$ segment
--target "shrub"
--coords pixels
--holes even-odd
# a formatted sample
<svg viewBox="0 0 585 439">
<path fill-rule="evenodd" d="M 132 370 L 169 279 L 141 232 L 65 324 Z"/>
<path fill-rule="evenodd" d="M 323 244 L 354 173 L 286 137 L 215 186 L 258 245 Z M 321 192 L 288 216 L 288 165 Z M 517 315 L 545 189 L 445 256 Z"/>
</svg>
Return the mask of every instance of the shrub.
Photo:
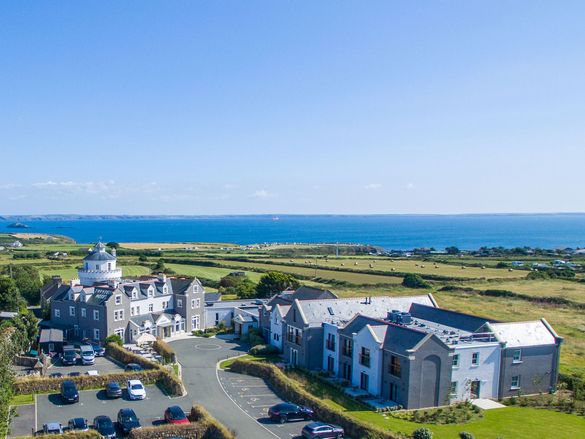
<svg viewBox="0 0 585 439">
<path fill-rule="evenodd" d="M 273 355 L 279 353 L 280 351 L 279 349 L 272 345 L 262 344 L 260 344 L 255 346 L 250 349 L 249 353 L 253 355 Z"/>
<path fill-rule="evenodd" d="M 85 432 L 75 432 L 67 431 L 62 434 L 58 435 L 45 435 L 41 433 L 36 433 L 34 437 L 60 438 L 63 439 L 100 439 L 103 437 L 95 430 L 89 430 Z M 21 438 L 19 439 L 27 439 L 32 438 L 30 435 L 29 437 Z"/>
<path fill-rule="evenodd" d="M 188 416 L 191 422 L 199 422 L 207 425 L 207 428 L 201 439 L 234 439 L 237 437 L 222 424 L 218 421 L 201 405 L 194 405 L 191 410 Z"/>
<path fill-rule="evenodd" d="M 466 432 L 460 432 L 459 434 L 459 438 L 462 439 L 475 439 L 474 435 L 472 433 Z"/>
<path fill-rule="evenodd" d="M 198 439 L 204 437 L 205 433 L 207 429 L 207 425 L 200 423 L 189 423 L 187 424 L 163 424 L 159 426 L 153 426 L 143 427 L 139 429 L 133 429 L 128 436 L 129 439 L 154 439 L 175 438 L 179 437 L 187 439 Z"/>
<path fill-rule="evenodd" d="M 107 343 L 106 346 L 106 354 L 112 358 L 124 364 L 135 363 L 139 364 L 145 369 L 163 369 L 159 364 L 152 361 L 148 360 L 141 356 L 129 351 L 125 349 L 121 346 L 115 343 Z"/>
<path fill-rule="evenodd" d="M 419 428 L 413 432 L 413 439 L 432 439 L 433 435 L 433 434 L 429 429 L 425 428 Z"/>
<path fill-rule="evenodd" d="M 402 285 L 408 288 L 426 289 L 431 288 L 431 285 L 423 279 L 420 275 L 412 273 L 407 273 L 404 277 Z"/>
<path fill-rule="evenodd" d="M 123 346 L 123 342 L 122 338 L 118 335 L 114 334 L 107 336 L 106 339 L 104 341 L 105 344 L 113 343 L 119 346 Z"/>
<path fill-rule="evenodd" d="M 160 355 L 162 356 L 165 362 L 176 362 L 176 353 L 172 347 L 166 342 L 160 338 L 158 338 L 153 345 L 154 350 Z"/>
</svg>

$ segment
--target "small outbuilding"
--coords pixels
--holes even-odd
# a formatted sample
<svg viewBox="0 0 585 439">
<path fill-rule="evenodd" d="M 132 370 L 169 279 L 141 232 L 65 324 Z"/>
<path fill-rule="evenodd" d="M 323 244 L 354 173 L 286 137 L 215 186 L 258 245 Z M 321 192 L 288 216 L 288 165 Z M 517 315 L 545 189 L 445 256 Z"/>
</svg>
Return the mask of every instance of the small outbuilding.
<svg viewBox="0 0 585 439">
<path fill-rule="evenodd" d="M 63 332 L 61 329 L 51 328 L 46 328 L 41 330 L 39 341 L 39 349 L 46 354 L 50 352 L 62 353 L 64 341 Z"/>
</svg>

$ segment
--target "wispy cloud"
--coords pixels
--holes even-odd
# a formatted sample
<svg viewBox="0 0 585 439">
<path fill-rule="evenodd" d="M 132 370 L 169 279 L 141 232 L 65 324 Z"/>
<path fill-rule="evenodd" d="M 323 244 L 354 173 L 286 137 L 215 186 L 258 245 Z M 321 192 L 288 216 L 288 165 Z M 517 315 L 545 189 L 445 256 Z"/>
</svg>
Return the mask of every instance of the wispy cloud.
<svg viewBox="0 0 585 439">
<path fill-rule="evenodd" d="M 258 190 L 257 190 L 253 193 L 251 195 L 252 198 L 256 198 L 263 199 L 269 198 L 273 196 L 274 195 L 264 189 L 260 189 Z"/>
<path fill-rule="evenodd" d="M 45 190 L 74 193 L 80 193 L 97 194 L 105 192 L 111 192 L 116 186 L 114 180 L 98 182 L 89 181 L 85 182 L 65 181 L 51 181 L 33 183 L 31 186 L 36 189 Z"/>
<path fill-rule="evenodd" d="M 382 188 L 383 185 L 379 183 L 370 183 L 365 186 L 365 189 L 370 190 L 376 190 Z"/>
<path fill-rule="evenodd" d="M 408 184 L 407 182 L 406 189 L 411 190 L 415 188 L 413 187 L 415 187 L 413 183 L 409 182 Z"/>
</svg>

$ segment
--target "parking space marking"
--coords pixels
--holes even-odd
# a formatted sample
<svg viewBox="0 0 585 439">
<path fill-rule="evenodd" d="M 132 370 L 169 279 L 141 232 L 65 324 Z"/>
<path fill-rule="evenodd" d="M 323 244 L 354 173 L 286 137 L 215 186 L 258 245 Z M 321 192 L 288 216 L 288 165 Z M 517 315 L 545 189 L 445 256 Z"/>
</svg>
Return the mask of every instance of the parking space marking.
<svg viewBox="0 0 585 439">
<path fill-rule="evenodd" d="M 263 405 L 253 405 L 250 407 L 255 408 L 268 408 L 274 405 L 275 404 L 265 404 Z"/>
<path fill-rule="evenodd" d="M 256 397 L 272 397 L 276 396 L 272 393 L 267 393 L 265 394 L 259 394 L 247 395 L 245 396 L 249 398 Z"/>
</svg>

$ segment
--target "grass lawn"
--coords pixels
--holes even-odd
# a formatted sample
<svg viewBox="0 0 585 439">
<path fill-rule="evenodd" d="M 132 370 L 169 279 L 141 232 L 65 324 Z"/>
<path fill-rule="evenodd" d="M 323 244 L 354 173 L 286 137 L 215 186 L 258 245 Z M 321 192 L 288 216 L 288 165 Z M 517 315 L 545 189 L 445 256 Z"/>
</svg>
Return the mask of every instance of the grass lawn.
<svg viewBox="0 0 585 439">
<path fill-rule="evenodd" d="M 235 357 L 222 361 L 219 366 L 222 370 L 230 367 L 236 359 L 241 359 L 249 361 L 273 362 L 277 362 L 281 360 L 280 356 L 268 355 L 269 356 L 263 355 L 255 355 L 248 354 L 239 357 Z"/>
<path fill-rule="evenodd" d="M 42 267 L 39 271 L 43 276 L 45 275 L 49 276 L 60 275 L 65 282 L 78 277 L 77 270 L 76 266 L 69 266 L 67 267 Z M 150 274 L 150 268 L 139 265 L 121 265 L 124 277 L 136 277 Z"/>
<path fill-rule="evenodd" d="M 11 401 L 11 405 L 18 405 L 33 404 L 34 402 L 34 395 L 32 394 L 25 394 L 23 395 L 15 395 Z"/>
<path fill-rule="evenodd" d="M 585 419 L 576 415 L 571 415 L 548 410 L 523 407 L 506 407 L 506 408 L 484 411 L 484 417 L 465 424 L 435 425 L 414 423 L 372 412 L 350 412 L 353 416 L 381 427 L 405 433 L 412 433 L 416 428 L 426 427 L 434 432 L 433 439 L 457 439 L 459 432 L 466 431 L 474 434 L 476 439 L 533 439 L 538 438 L 573 439 L 585 437 Z"/>
<path fill-rule="evenodd" d="M 223 277 L 237 270 L 226 268 L 210 267 L 193 265 L 175 264 L 170 263 L 165 265 L 173 270 L 178 274 L 189 276 L 196 276 L 214 280 L 219 280 Z M 251 281 L 258 282 L 263 273 L 249 272 L 251 271 L 245 273 Z"/>
</svg>

